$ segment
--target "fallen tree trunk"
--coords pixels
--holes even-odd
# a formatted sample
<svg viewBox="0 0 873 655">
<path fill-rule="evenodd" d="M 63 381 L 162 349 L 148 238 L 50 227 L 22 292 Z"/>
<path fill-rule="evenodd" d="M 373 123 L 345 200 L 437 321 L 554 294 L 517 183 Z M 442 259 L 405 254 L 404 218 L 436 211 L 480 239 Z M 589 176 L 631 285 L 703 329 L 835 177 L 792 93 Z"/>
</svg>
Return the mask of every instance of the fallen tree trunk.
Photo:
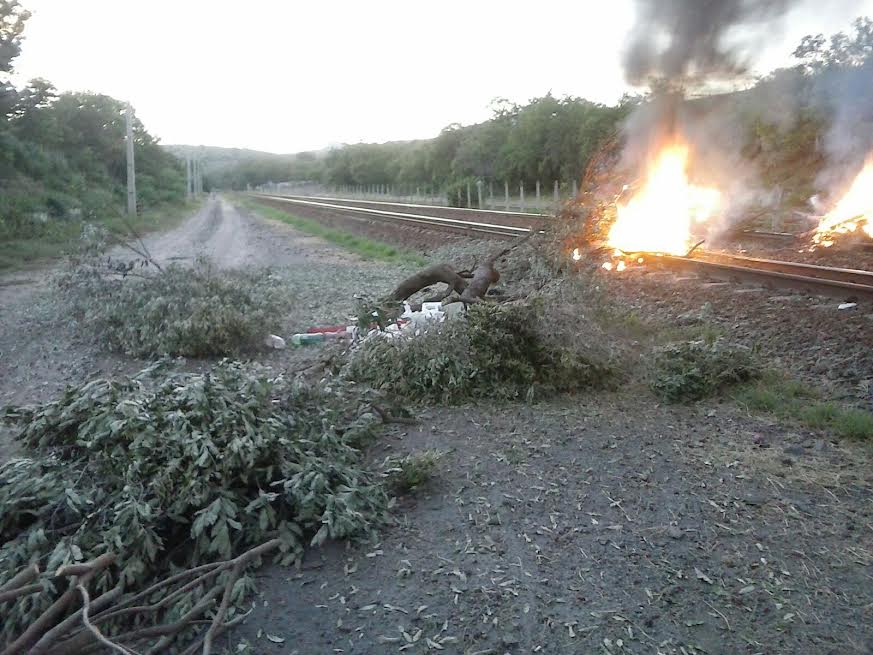
<svg viewBox="0 0 873 655">
<path fill-rule="evenodd" d="M 532 230 L 529 235 L 490 255 L 482 262 L 474 266 L 472 272 L 467 270 L 457 271 L 447 264 L 438 264 L 422 270 L 403 280 L 385 300 L 397 302 L 403 302 L 420 291 L 435 284 L 442 283 L 447 286 L 443 291 L 423 301 L 426 302 L 447 301 L 446 304 L 458 302 L 469 304 L 480 302 L 486 295 L 490 287 L 500 279 L 500 275 L 495 266 L 497 260 L 509 253 L 513 249 L 529 240 L 536 232 Z M 452 293 L 458 294 L 456 298 L 446 301 Z"/>
<path fill-rule="evenodd" d="M 443 283 L 447 285 L 445 298 L 452 292 L 463 293 L 467 286 L 467 281 L 449 266 L 445 264 L 438 264 L 422 270 L 403 280 L 386 299 L 399 302 L 403 302 L 416 293 L 434 284 Z"/>
<path fill-rule="evenodd" d="M 495 266 L 496 260 L 508 253 L 512 248 L 506 248 L 491 255 L 484 261 L 476 266 L 473 271 L 473 275 L 471 281 L 460 295 L 459 300 L 465 304 L 470 304 L 478 302 L 486 295 L 491 285 L 499 281 L 500 275 Z"/>
</svg>

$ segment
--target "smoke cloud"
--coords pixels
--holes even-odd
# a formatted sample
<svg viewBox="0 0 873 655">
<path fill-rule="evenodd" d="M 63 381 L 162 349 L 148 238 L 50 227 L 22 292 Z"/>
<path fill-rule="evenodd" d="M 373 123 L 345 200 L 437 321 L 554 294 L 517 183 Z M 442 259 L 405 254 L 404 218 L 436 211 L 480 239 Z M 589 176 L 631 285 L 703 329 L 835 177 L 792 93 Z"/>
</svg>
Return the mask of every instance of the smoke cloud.
<svg viewBox="0 0 873 655">
<path fill-rule="evenodd" d="M 687 83 L 694 80 L 729 79 L 748 71 L 748 54 L 757 40 L 766 36 L 761 28 L 766 24 L 782 17 L 795 2 L 791 0 L 636 0 L 637 16 L 624 57 L 625 74 L 629 83 L 639 87 L 656 79 Z"/>
</svg>

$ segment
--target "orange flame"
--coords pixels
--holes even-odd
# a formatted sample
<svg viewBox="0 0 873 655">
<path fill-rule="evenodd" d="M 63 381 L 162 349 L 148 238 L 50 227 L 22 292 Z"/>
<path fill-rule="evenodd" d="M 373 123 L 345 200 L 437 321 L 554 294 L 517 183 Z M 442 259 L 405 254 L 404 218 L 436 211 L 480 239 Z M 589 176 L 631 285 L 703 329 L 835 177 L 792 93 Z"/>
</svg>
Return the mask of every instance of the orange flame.
<svg viewBox="0 0 873 655">
<path fill-rule="evenodd" d="M 853 233 L 860 229 L 867 236 L 873 238 L 873 174 L 873 157 L 871 157 L 852 183 L 848 191 L 829 213 L 822 219 L 813 238 L 814 243 L 828 248 L 834 244 L 834 237 L 839 234 Z"/>
<path fill-rule="evenodd" d="M 696 186 L 690 183 L 687 174 L 689 154 L 689 147 L 679 140 L 662 148 L 649 168 L 643 188 L 624 205 L 618 204 L 617 218 L 608 235 L 608 244 L 624 252 L 655 252 L 680 255 L 686 253 L 692 245 L 692 227 L 695 222 L 705 222 L 717 211 L 721 200 L 721 193 L 714 189 Z"/>
</svg>

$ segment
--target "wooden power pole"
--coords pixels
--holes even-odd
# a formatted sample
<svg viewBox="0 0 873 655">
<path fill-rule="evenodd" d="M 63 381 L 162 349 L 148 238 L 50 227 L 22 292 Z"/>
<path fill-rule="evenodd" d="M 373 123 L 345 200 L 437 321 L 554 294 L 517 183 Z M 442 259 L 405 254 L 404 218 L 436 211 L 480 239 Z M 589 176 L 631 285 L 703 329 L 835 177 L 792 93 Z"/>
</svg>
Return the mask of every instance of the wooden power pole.
<svg viewBox="0 0 873 655">
<path fill-rule="evenodd" d="M 126 143 L 127 165 L 127 214 L 134 216 L 137 212 L 137 207 L 135 177 L 134 146 L 133 137 L 133 111 L 130 103 L 127 103 L 126 112 Z"/>
<path fill-rule="evenodd" d="M 192 159 L 190 154 L 186 156 L 186 196 L 189 201 L 192 199 L 193 195 L 192 164 Z"/>
</svg>

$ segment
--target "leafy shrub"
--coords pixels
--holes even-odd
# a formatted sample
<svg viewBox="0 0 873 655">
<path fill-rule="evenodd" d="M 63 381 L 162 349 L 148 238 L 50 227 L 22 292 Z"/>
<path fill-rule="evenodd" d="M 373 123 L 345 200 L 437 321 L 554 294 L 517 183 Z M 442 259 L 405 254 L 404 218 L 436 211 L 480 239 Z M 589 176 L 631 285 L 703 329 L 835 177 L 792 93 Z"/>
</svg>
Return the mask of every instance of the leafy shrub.
<svg viewBox="0 0 873 655">
<path fill-rule="evenodd" d="M 53 571 L 62 564 L 87 560 L 105 552 L 117 553 L 117 565 L 94 580 L 94 587 L 102 592 L 120 582 L 136 589 L 172 570 L 222 559 L 278 535 L 283 541 L 284 560 L 292 561 L 301 553 L 307 534 L 313 543 L 367 533 L 382 520 L 388 503 L 377 476 L 364 468 L 356 445 L 371 437 L 375 419 L 371 414 L 360 414 L 357 399 L 320 388 L 295 386 L 262 366 L 223 361 L 206 374 L 174 373 L 159 382 L 150 379 L 153 369 L 120 382 L 101 379 L 68 388 L 58 400 L 40 406 L 7 410 L 6 418 L 19 426 L 18 438 L 32 450 L 27 458 L 11 460 L 0 468 L 0 586 L 25 564 L 36 562 L 43 571 Z M 18 632 L 53 600 L 50 594 L 38 594 L 4 609 L 0 642 Z"/>
<path fill-rule="evenodd" d="M 474 398 L 505 399 L 543 395 L 594 386 L 603 382 L 610 374 L 608 367 L 572 350 L 552 344 L 543 335 L 540 325 L 542 314 L 534 305 L 498 305 L 480 304 L 470 307 L 466 319 L 428 325 L 416 338 L 372 339 L 353 354 L 345 372 L 349 377 L 395 396 L 415 401 L 457 404 Z"/>
<path fill-rule="evenodd" d="M 157 273 L 145 267 L 128 270 L 123 265 L 118 275 L 92 262 L 81 262 L 60 277 L 58 283 L 71 309 L 72 316 L 112 349 L 136 356 L 182 355 L 194 357 L 231 354 L 260 346 L 268 333 L 278 331 L 285 303 L 279 286 L 269 273 L 260 271 L 219 270 L 201 258 L 192 268 L 172 265 Z"/>
<path fill-rule="evenodd" d="M 747 348 L 727 344 L 721 340 L 709 341 L 691 341 L 666 345 L 656 350 L 653 358 L 650 386 L 657 396 L 668 402 L 678 402 L 699 400 L 711 396 L 722 388 L 756 378 L 761 374 L 751 351 Z"/>
<path fill-rule="evenodd" d="M 416 490 L 432 478 L 442 454 L 438 451 L 429 450 L 410 455 L 390 462 L 385 472 L 388 477 L 388 487 L 398 494 L 406 493 Z"/>
</svg>

